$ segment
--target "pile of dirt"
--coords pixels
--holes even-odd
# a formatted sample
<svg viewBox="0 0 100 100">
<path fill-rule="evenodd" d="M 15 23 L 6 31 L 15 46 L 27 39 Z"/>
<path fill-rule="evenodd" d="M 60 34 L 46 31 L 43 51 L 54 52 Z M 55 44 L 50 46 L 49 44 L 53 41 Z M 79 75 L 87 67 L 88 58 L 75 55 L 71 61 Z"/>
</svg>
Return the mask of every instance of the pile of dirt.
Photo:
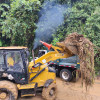
<svg viewBox="0 0 100 100">
<path fill-rule="evenodd" d="M 82 83 L 82 85 L 84 81 L 87 89 L 87 86 L 89 86 L 93 84 L 94 76 L 94 47 L 92 43 L 93 42 L 88 41 L 90 40 L 86 38 L 82 35 L 75 32 L 76 33 L 73 33 L 67 36 L 65 40 L 62 42 L 57 43 L 58 46 L 62 47 L 65 51 L 69 50 L 70 51 L 74 54 L 78 55 L 80 59 L 80 68 Z"/>
</svg>

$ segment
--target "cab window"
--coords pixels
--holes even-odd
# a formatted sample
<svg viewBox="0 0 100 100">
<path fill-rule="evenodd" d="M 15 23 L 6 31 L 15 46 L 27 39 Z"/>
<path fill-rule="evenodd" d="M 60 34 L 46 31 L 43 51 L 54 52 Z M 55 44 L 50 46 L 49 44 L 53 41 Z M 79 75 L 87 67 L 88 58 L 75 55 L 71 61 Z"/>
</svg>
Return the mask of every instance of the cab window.
<svg viewBox="0 0 100 100">
<path fill-rule="evenodd" d="M 9 51 L 11 52 L 7 52 L 6 57 L 7 64 L 8 70 L 8 71 L 21 72 L 22 72 L 23 66 L 23 64 L 21 56 L 20 51 Z"/>
</svg>

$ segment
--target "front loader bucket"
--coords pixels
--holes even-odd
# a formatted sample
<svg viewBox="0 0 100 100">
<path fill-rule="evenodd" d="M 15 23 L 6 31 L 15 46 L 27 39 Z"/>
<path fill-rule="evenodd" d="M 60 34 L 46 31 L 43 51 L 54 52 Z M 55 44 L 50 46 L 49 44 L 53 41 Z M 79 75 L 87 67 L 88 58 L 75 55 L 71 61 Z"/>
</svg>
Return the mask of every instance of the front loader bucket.
<svg viewBox="0 0 100 100">
<path fill-rule="evenodd" d="M 72 45 L 70 44 L 72 43 L 67 42 L 66 44 L 63 40 L 63 42 L 59 42 L 55 43 L 60 47 L 63 48 L 67 53 L 68 49 L 70 52 L 74 54 L 78 54 L 78 52 L 76 46 Z"/>
</svg>

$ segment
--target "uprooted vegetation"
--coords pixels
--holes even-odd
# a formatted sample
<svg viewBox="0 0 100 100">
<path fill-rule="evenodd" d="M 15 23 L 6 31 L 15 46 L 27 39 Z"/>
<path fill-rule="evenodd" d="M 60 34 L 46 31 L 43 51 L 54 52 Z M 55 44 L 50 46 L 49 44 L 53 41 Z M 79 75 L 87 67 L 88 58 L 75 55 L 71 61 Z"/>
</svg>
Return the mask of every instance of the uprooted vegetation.
<svg viewBox="0 0 100 100">
<path fill-rule="evenodd" d="M 76 32 L 74 33 L 73 33 L 67 36 L 66 39 L 62 42 L 57 43 L 57 45 L 61 47 L 66 51 L 66 49 L 69 49 L 73 54 L 77 54 L 79 56 L 80 62 L 80 68 L 82 83 L 82 85 L 84 81 L 87 89 L 87 86 L 89 86 L 93 84 L 94 76 L 94 47 L 92 43 L 93 42 L 88 41 L 90 40 L 86 38 L 82 35 L 81 34 L 77 34 Z"/>
</svg>

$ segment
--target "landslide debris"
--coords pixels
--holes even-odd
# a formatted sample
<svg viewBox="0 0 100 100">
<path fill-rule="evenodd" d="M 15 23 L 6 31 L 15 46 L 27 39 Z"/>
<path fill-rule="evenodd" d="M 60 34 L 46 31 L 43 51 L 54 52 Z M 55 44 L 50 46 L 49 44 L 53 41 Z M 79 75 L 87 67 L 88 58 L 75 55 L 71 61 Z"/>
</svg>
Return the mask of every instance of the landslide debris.
<svg viewBox="0 0 100 100">
<path fill-rule="evenodd" d="M 94 48 L 93 44 L 90 40 L 86 38 L 82 35 L 75 32 L 67 36 L 63 42 L 60 42 L 56 44 L 61 47 L 67 52 L 67 50 L 69 50 L 74 54 L 78 55 L 80 60 L 80 70 L 81 74 L 82 84 L 85 83 L 86 87 L 92 85 L 94 80 Z"/>
</svg>

